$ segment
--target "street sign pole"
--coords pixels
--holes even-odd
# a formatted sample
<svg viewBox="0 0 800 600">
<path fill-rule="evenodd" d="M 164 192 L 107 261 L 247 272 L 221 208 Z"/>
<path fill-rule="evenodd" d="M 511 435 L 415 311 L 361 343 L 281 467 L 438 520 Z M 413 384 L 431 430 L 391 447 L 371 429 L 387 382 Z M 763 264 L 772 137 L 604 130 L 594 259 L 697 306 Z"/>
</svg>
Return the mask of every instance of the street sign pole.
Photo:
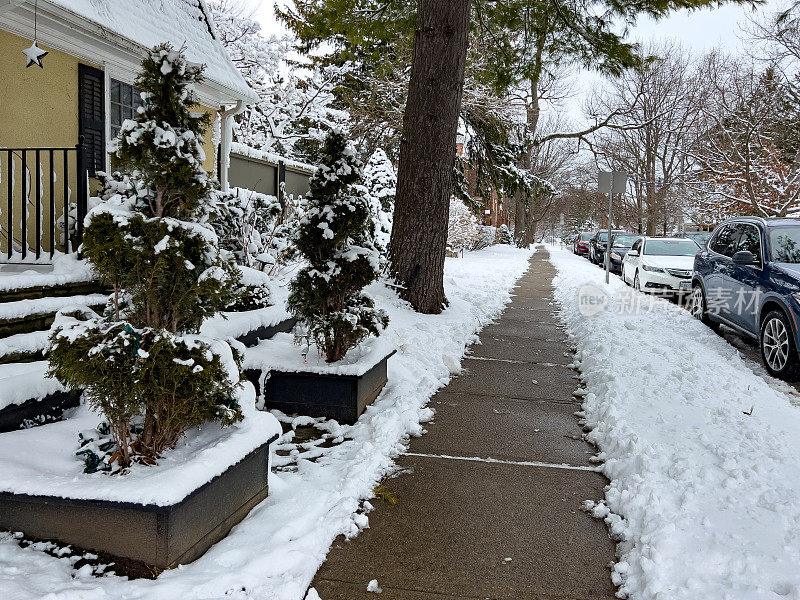
<svg viewBox="0 0 800 600">
<path fill-rule="evenodd" d="M 614 181 L 614 171 L 611 174 L 611 188 L 609 192 L 608 222 L 607 245 L 607 250 L 605 254 L 605 283 L 608 284 L 610 277 L 610 261 L 612 229 L 612 213 Z"/>
<path fill-rule="evenodd" d="M 605 172 L 601 171 L 598 175 L 598 190 L 602 193 L 606 191 L 609 195 L 608 219 L 607 242 L 607 247 L 605 255 L 605 279 L 607 285 L 610 279 L 610 261 L 613 214 L 613 193 L 624 194 L 627 181 L 627 173 L 623 171 L 619 171 Z"/>
</svg>

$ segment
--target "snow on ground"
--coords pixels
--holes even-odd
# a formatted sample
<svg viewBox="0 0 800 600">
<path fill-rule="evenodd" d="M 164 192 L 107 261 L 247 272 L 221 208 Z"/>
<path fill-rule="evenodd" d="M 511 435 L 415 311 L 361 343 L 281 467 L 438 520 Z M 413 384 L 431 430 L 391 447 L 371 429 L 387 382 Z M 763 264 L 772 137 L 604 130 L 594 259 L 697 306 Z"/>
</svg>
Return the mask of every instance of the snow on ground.
<svg viewBox="0 0 800 600">
<path fill-rule="evenodd" d="M 270 482 L 270 496 L 225 538 L 194 563 L 162 573 L 156 580 L 128 580 L 115 576 L 99 578 L 72 569 L 69 559 L 59 559 L 30 548 L 21 549 L 9 534 L 0 534 L 0 586 L 5 596 L 19 600 L 50 598 L 61 600 L 138 599 L 216 599 L 301 600 L 334 539 L 341 534 L 353 536 L 368 524 L 366 500 L 381 478 L 393 469 L 393 458 L 404 450 L 409 436 L 422 434 L 421 422 L 431 419 L 433 412 L 424 407 L 433 393 L 459 371 L 466 345 L 474 341 L 478 330 L 495 318 L 510 299 L 510 289 L 526 269 L 530 252 L 499 245 L 455 259 L 446 259 L 445 284 L 450 306 L 440 315 L 415 314 L 386 287 L 376 283 L 368 289 L 380 307 L 388 311 L 392 323 L 383 335 L 399 349 L 389 363 L 389 382 L 380 397 L 348 431 L 347 439 L 329 450 L 315 462 L 298 460 L 297 471 L 274 473 Z"/>
<path fill-rule="evenodd" d="M 52 266 L 38 266 L 7 264 L 0 265 L 0 291 L 9 291 L 33 287 L 63 285 L 65 284 L 92 281 L 96 277 L 91 268 L 86 261 L 78 260 L 75 254 L 63 255 L 58 253 L 52 261 Z"/>
<path fill-rule="evenodd" d="M 46 396 L 67 389 L 56 380 L 45 376 L 48 366 L 47 361 L 35 361 L 31 362 L 0 364 L 0 410 L 13 404 L 21 404 L 26 401 L 32 399 L 40 400 Z"/>
<path fill-rule="evenodd" d="M 673 304 L 635 292 L 615 277 L 606 287 L 602 270 L 558 247 L 550 247 L 551 259 L 557 269 L 556 294 L 586 390 L 583 406 L 585 422 L 592 430 L 587 437 L 598 445 L 605 475 L 611 480 L 604 502 L 587 504 L 596 517 L 604 517 L 618 543 L 618 561 L 611 576 L 620 587 L 618 596 L 641 600 L 664 600 L 800 598 L 800 411 L 787 395 L 757 375 L 734 347 Z M 600 299 L 607 293 L 607 310 L 600 310 L 585 300 L 589 295 Z M 594 286 L 583 289 L 583 311 L 579 307 L 579 296 L 586 283 Z"/>
<path fill-rule="evenodd" d="M 271 414 L 255 410 L 256 394 L 251 382 L 243 382 L 238 392 L 239 403 L 245 419 L 227 428 L 211 423 L 187 434 L 174 449 L 164 456 L 156 467 L 133 465 L 125 477 L 110 477 L 102 473 L 83 474 L 83 461 L 75 453 L 79 433 L 93 429 L 99 422 L 99 416 L 83 404 L 71 417 L 55 423 L 4 433 L 0 437 L 0 493 L 4 492 L 72 498 L 106 500 L 166 506 L 179 502 L 192 492 L 242 459 L 273 436 L 282 434 L 280 424 Z M 36 448 L 36 452 L 20 452 L 22 448 Z"/>
</svg>

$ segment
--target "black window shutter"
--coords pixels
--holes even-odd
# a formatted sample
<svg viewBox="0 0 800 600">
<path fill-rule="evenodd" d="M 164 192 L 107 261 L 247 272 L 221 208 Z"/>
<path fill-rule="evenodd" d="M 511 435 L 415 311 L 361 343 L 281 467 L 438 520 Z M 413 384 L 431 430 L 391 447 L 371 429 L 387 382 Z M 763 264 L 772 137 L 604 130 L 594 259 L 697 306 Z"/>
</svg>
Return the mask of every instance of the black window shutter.
<svg viewBox="0 0 800 600">
<path fill-rule="evenodd" d="M 84 137 L 85 153 L 89 175 L 94 177 L 96 172 L 105 170 L 105 115 L 104 74 L 101 70 L 79 63 L 79 134 Z"/>
</svg>

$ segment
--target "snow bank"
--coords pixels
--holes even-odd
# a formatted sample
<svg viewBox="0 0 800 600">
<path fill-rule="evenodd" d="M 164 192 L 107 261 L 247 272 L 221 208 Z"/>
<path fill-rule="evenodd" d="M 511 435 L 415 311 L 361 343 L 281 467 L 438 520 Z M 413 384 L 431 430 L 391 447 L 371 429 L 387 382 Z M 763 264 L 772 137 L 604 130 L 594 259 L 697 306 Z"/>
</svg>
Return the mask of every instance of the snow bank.
<svg viewBox="0 0 800 600">
<path fill-rule="evenodd" d="M 99 579 L 73 571 L 69 560 L 51 557 L 31 549 L 21 549 L 8 534 L 0 534 L 0 589 L 17 600 L 57 596 L 62 598 L 193 599 L 225 598 L 269 600 L 300 600 L 337 534 L 354 536 L 369 520 L 356 512 L 382 476 L 393 468 L 393 458 L 405 449 L 409 435 L 421 435 L 423 422 L 433 415 L 425 406 L 431 395 L 458 371 L 466 345 L 476 340 L 475 332 L 495 318 L 510 298 L 510 289 L 526 269 L 530 252 L 499 246 L 468 254 L 462 259 L 447 259 L 444 279 L 450 306 L 440 315 L 416 314 L 387 287 L 377 284 L 367 288 L 379 307 L 389 311 L 391 322 L 383 337 L 399 351 L 389 362 L 389 383 L 379 398 L 350 430 L 346 441 L 332 448 L 315 463 L 299 460 L 297 471 L 274 474 L 270 482 L 270 496 L 225 538 L 192 564 L 163 573 L 155 580 L 128 581 L 113 575 Z"/>
<path fill-rule="evenodd" d="M 98 424 L 100 417 L 83 404 L 71 418 L 59 422 L 0 435 L 0 492 L 7 492 L 81 499 L 92 499 L 162 505 L 174 504 L 205 483 L 239 461 L 274 435 L 280 435 L 281 427 L 273 415 L 255 410 L 255 390 L 250 382 L 244 382 L 238 394 L 245 420 L 229 427 L 222 427 L 215 423 L 209 423 L 189 433 L 153 467 L 135 464 L 127 475 L 120 477 L 101 473 L 83 474 L 83 460 L 75 455 L 79 432 L 92 429 Z M 22 449 L 36 449 L 32 452 L 21 452 Z"/>
<path fill-rule="evenodd" d="M 246 349 L 242 365 L 244 369 L 256 369 L 264 371 L 299 372 L 307 372 L 323 374 L 359 376 L 365 373 L 394 350 L 391 336 L 382 335 L 377 338 L 371 338 L 361 343 L 358 347 L 351 349 L 343 359 L 332 364 L 326 363 L 324 358 L 314 346 L 309 350 L 296 344 L 292 333 L 278 333 L 271 339 L 261 341 L 256 347 Z"/>
<path fill-rule="evenodd" d="M 86 282 L 94 280 L 96 276 L 88 263 L 77 259 L 75 254 L 56 255 L 53 260 L 52 268 L 42 271 L 40 267 L 27 269 L 13 265 L 15 271 L 10 271 L 11 265 L 6 265 L 4 269 L 0 271 L 0 292 L 43 286 L 54 286 L 80 282 Z M 25 270 L 19 272 L 19 267 Z"/>
<path fill-rule="evenodd" d="M 56 380 L 45 376 L 48 366 L 47 361 L 33 361 L 35 362 L 0 364 L 0 409 L 15 404 L 21 404 L 30 399 L 40 400 L 46 396 L 67 389 Z"/>
<path fill-rule="evenodd" d="M 288 294 L 288 287 L 271 286 L 271 306 L 255 310 L 235 312 L 224 312 L 206 320 L 201 327 L 200 333 L 205 336 L 223 339 L 242 336 L 261 327 L 268 327 L 276 325 L 290 316 L 285 307 Z M 243 279 L 243 283 L 250 283 L 251 279 Z"/>
<path fill-rule="evenodd" d="M 619 544 L 612 578 L 620 587 L 618 596 L 642 600 L 754 599 L 783 597 L 800 598 L 800 411 L 789 398 L 752 372 L 737 350 L 682 310 L 660 299 L 652 300 L 628 288 L 615 276 L 607 287 L 602 270 L 562 249 L 551 247 L 551 259 L 558 270 L 556 293 L 586 388 L 583 409 L 587 425 L 593 429 L 587 437 L 599 446 L 604 472 L 611 480 L 604 503 L 586 505 L 598 517 L 603 517 Z M 608 295 L 609 309 L 590 316 L 590 310 L 579 311 L 579 289 L 589 282 Z"/>
</svg>

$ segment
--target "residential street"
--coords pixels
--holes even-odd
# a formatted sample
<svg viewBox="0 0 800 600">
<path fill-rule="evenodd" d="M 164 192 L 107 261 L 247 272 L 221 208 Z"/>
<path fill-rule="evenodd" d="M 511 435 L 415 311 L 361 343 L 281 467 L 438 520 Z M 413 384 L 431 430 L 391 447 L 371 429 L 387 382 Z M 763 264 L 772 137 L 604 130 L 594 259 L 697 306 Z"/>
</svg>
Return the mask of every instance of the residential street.
<svg viewBox="0 0 800 600">
<path fill-rule="evenodd" d="M 570 366 L 569 349 L 553 311 L 553 268 L 542 248 L 532 257 L 530 269 L 518 282 L 513 300 L 497 322 L 485 328 L 462 365 L 464 372 L 434 396 L 429 404 L 437 412 L 424 437 L 413 439 L 407 454 L 398 459 L 399 473 L 383 485 L 399 500 L 394 506 L 376 499 L 369 527 L 352 541 L 337 540 L 313 583 L 320 597 L 329 600 L 373 598 L 366 585 L 376 578 L 386 599 L 421 600 L 440 598 L 568 599 L 614 598 L 608 567 L 614 556 L 614 546 L 603 524 L 580 509 L 583 500 L 602 498 L 606 480 L 592 468 L 593 447 L 581 440 L 581 430 L 574 412 L 581 407 L 572 394 L 579 384 Z"/>
</svg>

